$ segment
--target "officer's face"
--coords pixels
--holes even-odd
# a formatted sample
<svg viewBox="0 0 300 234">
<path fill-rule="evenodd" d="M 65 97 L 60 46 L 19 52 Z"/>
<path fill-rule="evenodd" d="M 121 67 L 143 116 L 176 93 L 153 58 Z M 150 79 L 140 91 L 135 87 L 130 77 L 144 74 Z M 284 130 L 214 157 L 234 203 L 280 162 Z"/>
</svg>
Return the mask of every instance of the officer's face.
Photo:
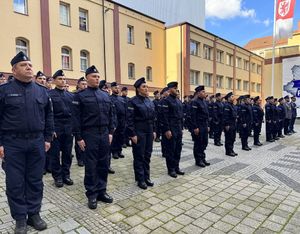
<svg viewBox="0 0 300 234">
<path fill-rule="evenodd" d="M 32 80 L 34 76 L 33 74 L 32 63 L 29 61 L 23 61 L 18 63 L 13 66 L 12 70 L 14 77 L 23 81 L 30 81 Z"/>
<path fill-rule="evenodd" d="M 122 92 L 122 96 L 127 96 L 128 95 L 128 91 L 127 90 L 123 90 Z"/>
<path fill-rule="evenodd" d="M 228 102 L 233 103 L 234 99 L 234 96 L 233 95 L 228 98 Z"/>
<path fill-rule="evenodd" d="M 147 95 L 148 97 L 148 85 L 144 83 L 141 85 L 139 85 L 141 86 L 137 89 L 139 94 L 142 96 L 146 97 Z"/>
<path fill-rule="evenodd" d="M 94 88 L 99 87 L 100 77 L 99 73 L 92 73 L 88 75 L 87 76 L 87 83 L 88 87 L 90 87 Z"/>
<path fill-rule="evenodd" d="M 36 78 L 36 82 L 43 85 L 46 85 L 46 77 L 44 76 L 40 76 Z"/>
<path fill-rule="evenodd" d="M 79 81 L 78 88 L 79 90 L 83 90 L 87 88 L 87 82 L 85 81 L 81 81 L 80 83 Z"/>
<path fill-rule="evenodd" d="M 69 91 L 69 85 L 67 83 L 65 86 L 65 90 L 68 91 Z"/>
<path fill-rule="evenodd" d="M 115 94 L 119 94 L 119 86 L 115 86 L 111 88 L 112 92 Z"/>
<path fill-rule="evenodd" d="M 6 83 L 6 78 L 5 77 L 1 77 L 0 80 L 0 84 Z"/>
<path fill-rule="evenodd" d="M 207 96 L 205 92 L 205 90 L 201 90 L 200 92 L 199 90 L 198 96 L 201 98 L 206 98 Z"/>
<path fill-rule="evenodd" d="M 57 77 L 53 80 L 53 84 L 54 83 L 56 87 L 61 88 L 65 88 L 66 84 L 66 78 L 63 76 L 59 76 Z"/>
<path fill-rule="evenodd" d="M 177 96 L 177 87 L 173 88 L 171 88 L 169 89 L 169 93 L 175 96 Z"/>
</svg>

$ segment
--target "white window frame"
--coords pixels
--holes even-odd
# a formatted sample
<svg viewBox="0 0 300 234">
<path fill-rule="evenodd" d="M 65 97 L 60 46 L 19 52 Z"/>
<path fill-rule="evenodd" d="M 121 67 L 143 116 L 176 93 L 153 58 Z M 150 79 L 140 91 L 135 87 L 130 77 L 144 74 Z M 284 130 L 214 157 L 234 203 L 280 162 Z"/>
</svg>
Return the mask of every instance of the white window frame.
<svg viewBox="0 0 300 234">
<path fill-rule="evenodd" d="M 29 55 L 29 44 L 28 40 L 21 38 L 16 38 L 16 53 L 20 53 L 18 52 L 23 51 L 28 57 Z M 23 43 L 25 44 L 25 46 L 20 44 Z M 20 42 L 22 43 L 17 43 Z"/>
<path fill-rule="evenodd" d="M 70 10 L 71 12 L 70 5 L 70 4 L 60 1 L 59 8 L 60 6 L 60 12 L 59 10 L 60 18 L 60 24 L 66 26 L 71 26 L 71 21 L 70 14 L 71 16 Z M 65 7 L 66 11 L 66 16 L 63 16 L 62 13 L 62 7 Z M 66 22 L 63 21 L 67 20 L 66 21 Z M 65 17 L 67 18 L 64 18 Z"/>
<path fill-rule="evenodd" d="M 245 81 L 244 79 L 243 84 L 243 91 L 249 91 L 249 81 Z"/>
<path fill-rule="evenodd" d="M 26 15 L 28 15 L 28 4 L 27 0 L 13 0 L 14 10 L 14 12 Z M 15 3 L 18 2 L 19 2 L 22 1 L 21 4 L 22 6 L 22 10 L 21 10 L 17 7 L 19 3 Z"/>
<path fill-rule="evenodd" d="M 226 85 L 226 89 L 231 90 L 233 89 L 233 78 L 231 77 L 227 77 L 226 80 L 227 80 Z"/>
<path fill-rule="evenodd" d="M 127 43 L 130 44 L 134 44 L 134 26 L 130 25 L 127 25 Z"/>
<path fill-rule="evenodd" d="M 216 57 L 216 61 L 220 63 L 224 63 L 224 51 L 220 50 L 217 50 Z"/>
<path fill-rule="evenodd" d="M 153 67 L 149 66 L 147 67 L 146 68 L 146 80 L 148 81 L 152 81 L 152 68 Z"/>
<path fill-rule="evenodd" d="M 200 74 L 200 71 L 192 70 L 190 72 L 190 85 L 199 85 L 200 81 L 199 83 Z"/>
<path fill-rule="evenodd" d="M 216 88 L 223 89 L 224 85 L 224 76 L 218 75 L 216 77 Z"/>
<path fill-rule="evenodd" d="M 190 40 L 190 55 L 199 56 L 200 56 L 200 42 L 198 42 L 194 40 Z"/>
<path fill-rule="evenodd" d="M 80 53 L 80 65 L 81 71 L 86 71 L 86 70 L 89 66 L 89 52 L 85 51 L 86 50 L 81 50 Z M 86 56 L 82 56 L 82 53 L 85 53 Z"/>
<path fill-rule="evenodd" d="M 237 79 L 236 82 L 236 89 L 238 90 L 242 90 L 242 80 L 241 79 Z"/>
<path fill-rule="evenodd" d="M 152 49 L 152 33 L 147 31 L 145 33 L 145 44 L 147 45 L 145 45 L 147 49 Z"/>
<path fill-rule="evenodd" d="M 203 48 L 204 57 L 202 58 L 209 60 L 211 60 L 212 56 L 211 54 L 212 52 L 212 47 L 211 47 L 208 45 L 204 45 Z"/>
<path fill-rule="evenodd" d="M 82 31 L 87 31 L 89 30 L 88 17 L 88 10 L 87 10 L 80 8 L 79 9 L 79 29 Z M 82 27 L 81 22 L 83 22 L 83 24 L 85 19 L 85 29 L 84 27 L 84 23 Z M 85 16 L 83 16 L 80 14 L 85 14 Z"/>
<path fill-rule="evenodd" d="M 203 73 L 203 83 L 205 87 L 212 87 L 212 74 L 210 73 Z"/>
<path fill-rule="evenodd" d="M 62 47 L 61 50 L 61 55 L 62 69 L 65 70 L 71 70 L 72 68 L 72 53 L 71 49 L 66 47 Z M 66 53 L 62 51 L 65 50 L 69 52 L 70 53 Z M 64 60 L 68 58 L 68 63 Z"/>
<path fill-rule="evenodd" d="M 128 63 L 128 79 L 134 80 L 135 78 L 135 64 L 133 63 Z"/>
</svg>

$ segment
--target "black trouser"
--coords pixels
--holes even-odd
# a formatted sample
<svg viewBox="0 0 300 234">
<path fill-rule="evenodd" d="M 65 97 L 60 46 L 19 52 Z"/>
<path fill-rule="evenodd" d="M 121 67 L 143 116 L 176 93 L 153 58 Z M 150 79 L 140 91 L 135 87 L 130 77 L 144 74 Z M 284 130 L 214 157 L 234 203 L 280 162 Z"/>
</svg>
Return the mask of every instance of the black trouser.
<svg viewBox="0 0 300 234">
<path fill-rule="evenodd" d="M 240 134 L 241 138 L 242 148 L 248 147 L 248 141 L 249 133 L 250 125 L 248 124 L 246 124 L 245 128 L 242 124 L 240 127 Z"/>
<path fill-rule="evenodd" d="M 214 128 L 215 130 L 215 125 L 213 121 L 211 121 L 213 120 L 209 121 L 210 127 L 209 138 L 214 138 L 214 130 L 215 132 Z"/>
<path fill-rule="evenodd" d="M 259 136 L 261 132 L 262 124 L 263 123 L 254 123 L 253 126 L 254 134 L 253 138 L 254 136 L 254 144 L 260 143 Z"/>
<path fill-rule="evenodd" d="M 165 136 L 163 134 L 161 140 L 161 145 L 162 157 L 166 157 L 166 149 L 167 145 L 166 140 L 167 140 Z"/>
<path fill-rule="evenodd" d="M 214 142 L 215 144 L 220 143 L 221 143 L 222 128 L 222 124 L 221 123 L 217 123 L 217 125 L 215 122 L 214 129 Z"/>
<path fill-rule="evenodd" d="M 279 123 L 277 119 L 276 122 L 273 123 L 272 132 L 273 139 L 274 137 L 275 139 L 278 135 L 278 123 Z"/>
<path fill-rule="evenodd" d="M 100 128 L 90 129 L 82 133 L 83 139 L 86 145 L 85 154 L 85 172 L 84 183 L 86 191 L 86 196 L 91 199 L 95 199 L 98 195 L 106 192 L 107 185 L 108 169 L 108 164 L 110 148 L 109 141 L 109 133 L 107 127 L 105 127 L 98 129 Z"/>
<path fill-rule="evenodd" d="M 198 135 L 192 134 L 193 139 L 194 143 L 193 151 L 196 164 L 197 163 L 201 162 L 206 159 L 205 151 L 208 144 L 208 127 L 206 126 L 200 126 L 199 129 L 199 133 Z"/>
<path fill-rule="evenodd" d="M 42 180 L 45 161 L 45 143 L 43 134 L 39 134 L 36 138 L 27 139 L 4 135 L 2 140 L 5 153 L 5 161 L 4 165 L 6 176 L 6 193 L 11 214 L 14 220 L 26 219 L 28 215 L 36 214 L 40 212 L 42 197 L 43 199 L 43 182 Z"/>
<path fill-rule="evenodd" d="M 148 179 L 150 179 L 150 164 L 152 151 L 153 141 L 153 132 L 146 132 L 136 130 L 137 138 L 137 144 L 132 143 L 133 160 L 133 164 L 135 176 L 135 180 L 139 182 L 143 182 Z"/>
<path fill-rule="evenodd" d="M 234 144 L 236 137 L 236 126 L 234 125 L 230 125 L 229 128 L 229 130 L 224 129 L 225 137 L 225 148 L 226 154 L 234 152 L 233 150 L 234 146 Z"/>
<path fill-rule="evenodd" d="M 273 131 L 272 133 L 273 126 L 274 124 L 272 122 L 266 121 L 266 140 L 269 141 L 273 139 Z"/>
<path fill-rule="evenodd" d="M 289 133 L 290 133 L 290 125 L 291 119 L 285 119 L 284 122 L 284 133 L 285 135 Z"/>
<path fill-rule="evenodd" d="M 279 120 L 277 125 L 277 129 L 278 131 L 277 130 L 278 136 L 282 136 L 282 134 L 283 136 L 282 131 L 284 127 L 284 120 Z"/>
<path fill-rule="evenodd" d="M 76 141 L 75 144 L 75 148 L 76 158 L 78 163 L 80 162 L 84 163 L 85 153 L 86 152 L 82 151 Z"/>
<path fill-rule="evenodd" d="M 45 152 L 45 157 L 46 157 L 45 159 L 45 163 L 44 170 L 50 172 L 51 172 L 51 156 L 49 155 L 49 151 L 47 152 Z"/>
<path fill-rule="evenodd" d="M 290 122 L 289 130 L 290 132 L 294 131 L 294 126 L 296 118 L 294 117 L 293 117 Z"/>
<path fill-rule="evenodd" d="M 70 176 L 70 169 L 72 162 L 72 155 L 71 155 L 73 143 L 73 136 L 70 134 L 58 134 L 56 138 L 53 139 L 49 152 L 51 159 L 51 168 L 52 176 L 55 180 L 69 178 Z"/>
<path fill-rule="evenodd" d="M 111 151 L 113 155 L 115 154 L 120 155 L 122 151 L 122 146 L 124 142 L 125 134 L 125 130 L 124 126 L 117 128 L 114 133 L 112 142 L 111 147 Z"/>
<path fill-rule="evenodd" d="M 172 132 L 172 138 L 170 139 L 166 139 L 166 163 L 168 171 L 169 172 L 174 172 L 178 170 L 179 170 L 179 164 L 181 155 L 182 147 L 182 130 L 178 129 L 173 129 L 175 130 L 170 132 Z"/>
</svg>

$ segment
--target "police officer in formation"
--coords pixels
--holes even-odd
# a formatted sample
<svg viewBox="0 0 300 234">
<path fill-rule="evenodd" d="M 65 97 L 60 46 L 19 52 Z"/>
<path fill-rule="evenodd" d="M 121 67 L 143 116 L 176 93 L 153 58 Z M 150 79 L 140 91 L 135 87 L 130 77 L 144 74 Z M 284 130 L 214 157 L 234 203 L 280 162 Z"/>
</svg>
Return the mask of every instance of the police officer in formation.
<svg viewBox="0 0 300 234">
<path fill-rule="evenodd" d="M 215 97 L 216 99 L 214 103 L 213 102 L 212 120 L 212 121 L 214 125 L 214 130 L 213 128 L 214 134 L 213 133 L 214 138 L 214 144 L 217 146 L 223 146 L 223 144 L 221 142 L 221 138 L 223 127 L 223 111 L 224 105 L 222 101 L 222 97 L 220 93 L 216 93 Z"/>
<path fill-rule="evenodd" d="M 70 169 L 72 162 L 73 134 L 72 111 L 73 94 L 69 92 L 64 89 L 66 84 L 66 78 L 62 70 L 57 70 L 52 77 L 55 88 L 48 92 L 53 104 L 54 120 L 55 132 L 51 147 L 49 152 L 51 164 L 51 170 L 55 185 L 57 188 L 63 187 L 64 184 L 69 185 L 73 185 L 73 181 L 70 177 Z"/>
<path fill-rule="evenodd" d="M 133 161 L 134 167 L 135 179 L 139 188 L 143 189 L 147 189 L 148 186 L 153 186 L 154 184 L 150 179 L 150 163 L 152 151 L 153 141 L 156 137 L 154 121 L 155 119 L 155 108 L 153 102 L 149 99 L 148 86 L 146 83 L 145 78 L 139 78 L 134 84 L 136 91 L 136 95 L 129 101 L 128 106 L 128 125 L 127 130 L 132 142 Z"/>
<path fill-rule="evenodd" d="M 160 142 L 160 132 L 158 115 L 159 111 L 160 94 L 158 90 L 157 90 L 153 92 L 154 98 L 153 103 L 155 107 L 156 118 L 155 121 L 155 126 L 157 130 L 157 134 L 156 137 L 155 142 Z"/>
<path fill-rule="evenodd" d="M 30 60 L 23 52 L 19 52 L 11 61 L 12 68 L 12 72 L 14 79 L 0 86 L 0 156 L 3 160 L 6 177 L 6 192 L 11 214 L 14 220 L 16 220 L 15 233 L 27 233 L 27 225 L 33 226 L 37 230 L 43 230 L 47 228 L 46 222 L 41 219 L 40 212 L 43 195 L 43 170 L 45 162 L 45 154 L 50 148 L 52 138 L 54 131 L 53 120 L 52 103 L 46 88 L 33 81 L 34 76 L 32 64 Z"/>
<path fill-rule="evenodd" d="M 264 116 L 264 112 L 261 106 L 261 100 L 259 96 L 258 96 L 253 99 L 254 103 L 252 107 L 253 115 L 253 128 L 254 136 L 253 134 L 254 141 L 254 145 L 258 146 L 262 146 L 262 144 L 259 139 L 261 131 Z"/>
<path fill-rule="evenodd" d="M 97 201 L 101 201 L 107 203 L 113 203 L 113 198 L 107 194 L 106 190 L 107 188 L 108 166 L 110 147 L 115 127 L 113 124 L 113 105 L 108 95 L 99 90 L 99 84 L 100 76 L 96 66 L 91 66 L 85 72 L 88 88 L 75 94 L 73 103 L 74 113 L 74 130 L 75 138 L 82 151 L 85 151 L 85 170 L 84 183 L 88 200 L 88 207 L 91 209 L 97 209 Z"/>
<path fill-rule="evenodd" d="M 177 92 L 178 82 L 170 82 L 167 86 L 169 91 L 169 95 L 162 100 L 161 106 L 162 110 L 161 117 L 161 124 L 163 137 L 165 138 L 166 148 L 166 162 L 168 173 L 171 177 L 175 178 L 179 175 L 184 175 L 184 172 L 180 170 L 179 164 L 181 155 L 182 148 L 183 126 L 183 106 L 181 102 L 177 97 Z"/>
<path fill-rule="evenodd" d="M 5 75 L 2 73 L 0 73 L 0 85 L 6 83 L 7 81 Z"/>
<path fill-rule="evenodd" d="M 126 112 L 125 130 L 124 137 L 123 146 L 121 147 L 126 148 L 131 146 L 129 137 L 128 136 L 126 131 L 127 125 L 127 121 L 128 123 L 127 119 L 128 119 L 127 111 Z M 121 92 L 121 96 L 124 100 L 126 105 L 126 110 L 127 110 L 128 107 L 128 103 L 130 99 L 128 96 L 128 89 L 125 85 L 123 88 L 122 86 Z"/>
<path fill-rule="evenodd" d="M 284 98 L 280 98 L 279 101 L 279 105 L 277 107 L 278 116 L 277 133 L 278 137 L 282 138 L 286 137 L 283 134 L 284 122 L 286 113 L 285 112 L 285 108 L 284 106 L 285 100 Z"/>
<path fill-rule="evenodd" d="M 295 121 L 297 117 L 297 110 L 296 97 L 294 96 L 290 99 L 292 100 L 291 102 L 292 116 L 289 128 L 290 133 L 296 133 L 296 131 L 294 131 L 294 127 Z"/>
</svg>

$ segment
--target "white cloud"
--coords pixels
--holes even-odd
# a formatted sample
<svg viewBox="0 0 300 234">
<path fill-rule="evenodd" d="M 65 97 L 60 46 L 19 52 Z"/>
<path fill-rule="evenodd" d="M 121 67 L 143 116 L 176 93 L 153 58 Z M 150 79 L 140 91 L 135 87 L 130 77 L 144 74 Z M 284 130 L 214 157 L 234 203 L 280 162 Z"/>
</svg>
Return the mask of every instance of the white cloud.
<svg viewBox="0 0 300 234">
<path fill-rule="evenodd" d="M 206 0 L 206 17 L 208 18 L 229 19 L 237 17 L 251 18 L 255 18 L 256 14 L 255 10 L 253 9 L 248 9 L 243 7 L 243 0 Z"/>
<path fill-rule="evenodd" d="M 271 24 L 271 20 L 269 19 L 267 19 L 263 21 L 263 24 L 267 27 Z"/>
</svg>

